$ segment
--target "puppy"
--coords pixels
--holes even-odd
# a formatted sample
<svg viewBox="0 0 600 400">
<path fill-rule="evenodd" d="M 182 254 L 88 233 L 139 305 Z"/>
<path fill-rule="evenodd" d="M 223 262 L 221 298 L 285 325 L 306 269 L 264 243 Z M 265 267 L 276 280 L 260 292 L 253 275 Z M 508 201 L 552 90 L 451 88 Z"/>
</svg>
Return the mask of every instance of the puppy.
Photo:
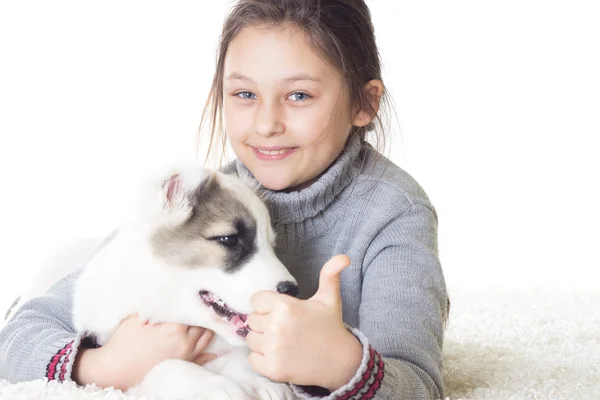
<svg viewBox="0 0 600 400">
<path fill-rule="evenodd" d="M 138 203 L 114 238 L 89 260 L 75 286 L 73 305 L 73 318 L 77 332 L 84 332 L 100 346 L 107 342 L 123 319 L 136 313 L 149 322 L 171 322 L 208 328 L 216 333 L 215 338 L 206 350 L 220 356 L 201 367 L 183 360 L 167 360 L 154 367 L 137 386 L 127 392 L 138 395 L 157 395 L 172 399 L 295 399 L 288 384 L 275 383 L 256 373 L 247 362 L 249 352 L 244 339 L 248 333 L 247 316 L 251 311 L 250 298 L 257 291 L 270 290 L 295 296 L 299 293 L 296 281 L 276 256 L 273 249 L 275 238 L 267 208 L 254 191 L 238 178 L 195 165 L 187 165 L 170 170 L 167 174 L 151 180 L 143 189 Z"/>
</svg>

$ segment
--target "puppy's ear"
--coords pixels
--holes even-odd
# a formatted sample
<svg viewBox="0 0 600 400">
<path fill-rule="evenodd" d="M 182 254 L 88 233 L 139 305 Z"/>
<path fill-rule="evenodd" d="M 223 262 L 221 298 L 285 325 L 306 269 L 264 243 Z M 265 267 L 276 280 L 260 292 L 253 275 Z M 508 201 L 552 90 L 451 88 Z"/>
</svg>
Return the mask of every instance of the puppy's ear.
<svg viewBox="0 0 600 400">
<path fill-rule="evenodd" d="M 191 217 L 198 193 L 206 189 L 212 181 L 213 174 L 208 171 L 197 170 L 193 171 L 188 170 L 183 173 L 174 173 L 164 181 L 161 187 L 162 213 L 164 221 L 169 225 L 174 226 L 179 225 L 185 222 Z"/>
<path fill-rule="evenodd" d="M 165 203 L 165 209 L 169 209 L 181 207 L 185 208 L 187 204 L 186 203 L 186 197 L 183 192 L 182 187 L 183 183 L 181 177 L 179 173 L 175 173 L 174 175 L 170 176 L 167 180 L 163 182 L 162 189 L 164 197 Z"/>
<path fill-rule="evenodd" d="M 162 213 L 163 221 L 172 226 L 178 225 L 188 220 L 192 212 L 192 208 L 184 188 L 182 176 L 178 173 L 175 173 L 165 180 L 162 184 L 160 194 L 160 199 L 162 206 Z"/>
</svg>

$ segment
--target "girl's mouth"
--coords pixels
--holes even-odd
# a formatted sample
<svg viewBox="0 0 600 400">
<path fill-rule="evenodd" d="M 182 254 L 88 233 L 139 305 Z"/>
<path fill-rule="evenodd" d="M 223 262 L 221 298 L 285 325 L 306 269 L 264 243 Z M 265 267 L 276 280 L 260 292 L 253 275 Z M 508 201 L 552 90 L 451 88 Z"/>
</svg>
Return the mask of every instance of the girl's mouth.
<svg viewBox="0 0 600 400">
<path fill-rule="evenodd" d="M 298 148 L 290 147 L 286 147 L 288 148 L 283 147 L 263 148 L 251 147 L 258 159 L 264 161 L 273 161 L 282 160 L 286 158 L 295 152 Z"/>
<path fill-rule="evenodd" d="M 202 289 L 199 294 L 204 304 L 213 310 L 217 316 L 226 322 L 231 328 L 235 330 L 236 334 L 244 338 L 247 336 L 250 330 L 247 323 L 247 314 L 239 313 L 227 306 L 222 299 L 210 292 Z"/>
</svg>

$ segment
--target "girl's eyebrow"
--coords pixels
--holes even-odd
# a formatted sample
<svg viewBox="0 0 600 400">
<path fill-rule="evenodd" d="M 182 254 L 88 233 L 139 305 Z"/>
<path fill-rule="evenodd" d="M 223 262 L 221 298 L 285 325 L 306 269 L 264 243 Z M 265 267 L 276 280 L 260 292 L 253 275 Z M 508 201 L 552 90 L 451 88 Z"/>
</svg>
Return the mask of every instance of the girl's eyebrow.
<svg viewBox="0 0 600 400">
<path fill-rule="evenodd" d="M 283 79 L 284 82 L 291 82 L 307 80 L 311 81 L 320 82 L 320 79 L 317 78 L 306 74 L 297 74 L 299 75 L 294 75 L 287 78 Z"/>
<path fill-rule="evenodd" d="M 297 74 L 283 79 L 282 82 L 293 82 L 307 80 L 316 82 L 320 82 L 320 79 L 306 74 Z M 234 72 L 226 76 L 226 80 L 242 80 L 247 81 L 251 83 L 256 83 L 252 79 L 239 73 Z"/>
<path fill-rule="evenodd" d="M 235 72 L 233 72 L 225 77 L 225 79 L 230 80 L 244 80 L 252 83 L 256 83 L 253 80 L 248 77 L 245 76 Z"/>
</svg>

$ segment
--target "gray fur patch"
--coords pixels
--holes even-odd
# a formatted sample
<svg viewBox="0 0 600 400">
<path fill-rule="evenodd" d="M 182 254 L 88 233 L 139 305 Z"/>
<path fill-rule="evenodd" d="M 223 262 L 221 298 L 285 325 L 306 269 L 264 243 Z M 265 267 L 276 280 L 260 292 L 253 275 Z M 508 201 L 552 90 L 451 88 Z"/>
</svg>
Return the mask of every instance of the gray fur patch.
<svg viewBox="0 0 600 400">
<path fill-rule="evenodd" d="M 198 189 L 189 194 L 192 211 L 190 218 L 179 226 L 159 229 L 152 235 L 151 242 L 155 255 L 170 263 L 188 268 L 195 268 L 218 265 L 233 273 L 237 266 L 242 266 L 247 257 L 253 253 L 256 230 L 256 223 L 251 213 L 236 193 L 222 187 L 219 183 L 219 176 L 213 175 L 199 185 Z M 217 237 L 238 235 L 239 246 L 229 247 L 220 242 Z"/>
</svg>

